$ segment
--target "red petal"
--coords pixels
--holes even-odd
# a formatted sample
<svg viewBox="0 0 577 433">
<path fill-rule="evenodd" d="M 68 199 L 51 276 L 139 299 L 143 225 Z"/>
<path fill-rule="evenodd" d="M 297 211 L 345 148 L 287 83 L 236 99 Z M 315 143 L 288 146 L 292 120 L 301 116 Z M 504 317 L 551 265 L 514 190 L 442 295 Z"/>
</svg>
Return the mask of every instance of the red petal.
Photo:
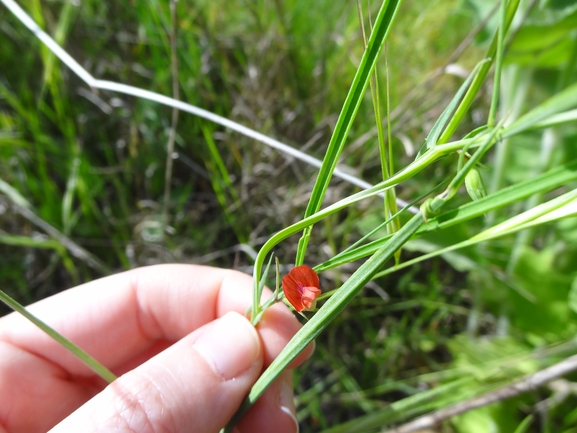
<svg viewBox="0 0 577 433">
<path fill-rule="evenodd" d="M 313 269 L 305 265 L 301 265 L 294 268 L 288 273 L 294 280 L 299 282 L 303 287 L 315 287 L 320 288 L 320 283 L 319 278 Z"/>
<path fill-rule="evenodd" d="M 295 309 L 299 313 L 304 307 L 302 304 L 301 293 L 298 288 L 298 282 L 294 280 L 290 273 L 283 277 L 282 283 L 283 289 L 285 296 L 290 303 Z"/>
<path fill-rule="evenodd" d="M 316 305 L 316 299 L 321 295 L 321 290 L 315 287 L 305 287 L 302 294 L 301 301 L 303 306 L 305 310 L 313 310 Z"/>
<path fill-rule="evenodd" d="M 299 312 L 306 308 L 302 301 L 304 287 L 318 288 L 320 285 L 319 277 L 310 267 L 302 265 L 294 268 L 284 277 L 282 282 L 283 290 L 287 299 L 298 313 Z"/>
</svg>

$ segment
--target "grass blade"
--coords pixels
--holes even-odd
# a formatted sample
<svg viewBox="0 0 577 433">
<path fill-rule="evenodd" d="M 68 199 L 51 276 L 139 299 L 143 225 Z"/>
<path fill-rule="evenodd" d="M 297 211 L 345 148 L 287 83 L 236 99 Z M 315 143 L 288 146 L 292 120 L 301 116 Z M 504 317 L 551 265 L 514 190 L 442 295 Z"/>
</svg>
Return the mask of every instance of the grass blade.
<svg viewBox="0 0 577 433">
<path fill-rule="evenodd" d="M 489 59 L 485 59 L 478 63 L 465 81 L 461 86 L 451 101 L 434 124 L 425 140 L 425 144 L 418 154 L 417 158 L 421 157 L 423 153 L 432 148 L 436 145 L 443 129 L 446 125 L 462 97 L 470 86 L 472 81 L 479 73 L 479 71 L 483 65 L 490 61 Z"/>
<path fill-rule="evenodd" d="M 397 250 L 403 246 L 423 223 L 423 215 L 419 213 L 411 218 L 392 238 L 354 273 L 301 329 L 290 341 L 279 355 L 257 381 L 246 399 L 225 430 L 229 432 L 242 416 L 262 394 L 265 390 L 281 373 L 326 327 L 346 306 L 358 293 L 372 277 L 394 254 Z"/>
<path fill-rule="evenodd" d="M 433 252 L 423 255 L 397 266 L 392 267 L 375 275 L 376 278 L 389 274 L 436 256 L 463 248 L 472 246 L 476 244 L 519 232 L 519 231 L 568 217 L 573 217 L 577 215 L 577 190 L 571 191 L 522 213 L 484 231 L 474 236 L 467 240 Z"/>
<path fill-rule="evenodd" d="M 577 82 L 561 91 L 518 119 L 512 124 L 505 128 L 503 132 L 503 137 L 508 137 L 533 128 L 540 123 L 545 123 L 556 116 L 577 106 Z"/>
<path fill-rule="evenodd" d="M 400 6 L 401 0 L 386 0 L 381 7 L 375 22 L 373 31 L 367 44 L 367 48 L 364 53 L 338 119 L 310 198 L 304 217 L 308 217 L 319 211 L 325 194 L 348 135 L 367 88 L 378 58 Z M 299 242 L 296 265 L 303 264 L 304 256 L 310 235 L 310 228 L 307 228 Z"/>
<path fill-rule="evenodd" d="M 496 62 L 494 78 L 493 91 L 489 115 L 487 124 L 491 127 L 495 125 L 495 122 L 500 93 L 502 68 L 503 64 L 504 48 L 504 43 L 505 35 L 507 31 L 506 27 L 507 13 L 507 4 L 506 0 L 502 0 L 500 7 L 500 24 L 497 35 L 497 39 Z"/>
<path fill-rule="evenodd" d="M 541 175 L 518 184 L 508 187 L 477 201 L 468 203 L 456 209 L 451 210 L 431 219 L 416 232 L 415 237 L 431 232 L 448 228 L 468 220 L 479 217 L 487 213 L 523 200 L 535 194 L 549 191 L 566 184 L 577 180 L 577 160 L 573 160 Z M 372 254 L 384 245 L 390 237 L 388 236 L 336 256 L 315 267 L 315 271 L 320 272 L 351 262 L 364 258 Z"/>
<path fill-rule="evenodd" d="M 107 382 L 110 383 L 116 379 L 116 376 L 94 358 L 67 339 L 45 323 L 29 312 L 20 304 L 5 293 L 0 290 L 0 300 L 15 311 L 22 315 L 60 344 L 75 356 L 99 376 Z"/>
<path fill-rule="evenodd" d="M 493 39 L 485 57 L 492 59 L 483 65 L 471 85 L 448 125 L 439 139 L 437 143 L 444 143 L 448 142 L 467 112 L 480 89 L 493 63 L 495 55 L 497 51 L 498 43 L 498 34 L 496 34 Z M 512 0 L 509 4 L 507 9 L 505 26 L 503 31 L 507 32 L 516 13 L 520 0 Z"/>
</svg>

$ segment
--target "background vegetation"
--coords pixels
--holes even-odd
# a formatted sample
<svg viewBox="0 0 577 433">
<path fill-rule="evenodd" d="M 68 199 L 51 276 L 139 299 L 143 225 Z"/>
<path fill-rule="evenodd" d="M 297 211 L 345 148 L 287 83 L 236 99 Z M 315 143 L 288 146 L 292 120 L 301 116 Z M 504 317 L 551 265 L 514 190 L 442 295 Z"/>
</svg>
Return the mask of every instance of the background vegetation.
<svg viewBox="0 0 577 433">
<path fill-rule="evenodd" d="M 170 262 L 211 264 L 251 272 L 256 251 L 275 232 L 301 219 L 312 189 L 316 169 L 253 140 L 183 112 L 177 121 L 169 201 L 165 201 L 167 143 L 171 134 L 172 110 L 153 102 L 87 87 L 2 6 L 0 17 L 0 180 L 13 187 L 0 190 L 0 287 L 25 304 L 80 283 L 137 266 Z M 577 220 L 568 219 L 436 258 L 372 281 L 321 336 L 314 357 L 297 372 L 298 408 L 302 431 L 376 431 L 490 390 L 577 353 Z M 224 116 L 322 159 L 339 113 L 364 49 L 355 1 L 254 0 L 199 0 L 176 3 L 178 88 L 182 100 Z M 386 103 L 387 58 L 394 159 L 397 170 L 414 160 L 432 126 L 485 51 L 499 24 L 494 2 L 478 0 L 404 0 L 378 67 L 382 105 Z M 46 2 L 27 0 L 20 3 L 42 27 L 94 76 L 172 96 L 171 37 L 172 23 L 169 2 L 146 1 L 84 2 Z M 577 81 L 577 6 L 568 0 L 522 2 L 507 41 L 499 117 L 516 117 Z M 569 377 L 528 394 L 466 413 L 443 423 L 437 431 L 450 432 L 577 431 L 576 387 Z M 575 122 L 514 137 L 499 143 L 480 169 L 491 192 L 523 182 L 577 157 Z M 375 197 L 323 220 L 314 229 L 305 262 L 311 266 L 324 262 L 378 225 L 383 219 L 383 200 Z M 373 104 L 368 91 L 340 160 L 342 169 L 374 184 L 382 180 Z M 574 181 L 557 190 L 410 242 L 402 252 L 402 261 L 466 239 L 490 226 L 574 187 Z M 458 156 L 448 156 L 398 187 L 396 195 L 409 202 L 454 174 Z M 459 138 L 486 122 L 493 85 L 485 84 L 455 135 Z M 337 288 L 359 266 L 356 262 L 321 273 L 323 291 Z M 331 204 L 359 190 L 344 181 L 332 180 L 324 201 Z M 298 238 L 294 236 L 274 250 L 286 270 L 294 263 Z M 463 191 L 452 207 L 471 201 Z M 369 8 L 376 15 L 378 1 Z"/>
</svg>

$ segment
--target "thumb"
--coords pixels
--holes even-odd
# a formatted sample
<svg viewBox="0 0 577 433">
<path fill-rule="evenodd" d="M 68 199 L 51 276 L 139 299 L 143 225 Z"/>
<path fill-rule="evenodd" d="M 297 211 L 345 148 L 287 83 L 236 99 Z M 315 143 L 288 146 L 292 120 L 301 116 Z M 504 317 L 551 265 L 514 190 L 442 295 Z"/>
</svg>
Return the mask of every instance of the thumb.
<svg viewBox="0 0 577 433">
<path fill-rule="evenodd" d="M 224 316 L 198 329 L 134 370 L 122 376 L 53 429 L 51 433 L 78 432 L 169 432 L 173 433 L 194 431 L 200 433 L 217 432 L 228 422 L 257 378 L 263 364 L 263 352 L 257 332 L 247 319 L 237 313 L 229 313 Z"/>
</svg>

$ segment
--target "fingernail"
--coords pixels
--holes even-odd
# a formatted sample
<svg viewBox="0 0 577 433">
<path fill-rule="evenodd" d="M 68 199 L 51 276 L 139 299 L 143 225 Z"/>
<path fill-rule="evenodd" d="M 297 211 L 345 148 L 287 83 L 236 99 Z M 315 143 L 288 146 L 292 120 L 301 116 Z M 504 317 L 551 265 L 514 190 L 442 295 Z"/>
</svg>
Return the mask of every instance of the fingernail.
<svg viewBox="0 0 577 433">
<path fill-rule="evenodd" d="M 278 399 L 278 403 L 281 410 L 291 417 L 294 422 L 294 432 L 297 433 L 299 432 L 299 426 L 298 421 L 296 417 L 296 412 L 294 404 L 293 388 L 290 385 L 283 381 L 281 385 Z"/>
<path fill-rule="evenodd" d="M 238 376 L 252 366 L 258 359 L 260 355 L 260 343 L 256 331 L 247 319 L 237 313 L 229 313 L 206 326 L 206 330 L 192 343 L 194 348 L 223 379 L 228 380 Z"/>
</svg>

